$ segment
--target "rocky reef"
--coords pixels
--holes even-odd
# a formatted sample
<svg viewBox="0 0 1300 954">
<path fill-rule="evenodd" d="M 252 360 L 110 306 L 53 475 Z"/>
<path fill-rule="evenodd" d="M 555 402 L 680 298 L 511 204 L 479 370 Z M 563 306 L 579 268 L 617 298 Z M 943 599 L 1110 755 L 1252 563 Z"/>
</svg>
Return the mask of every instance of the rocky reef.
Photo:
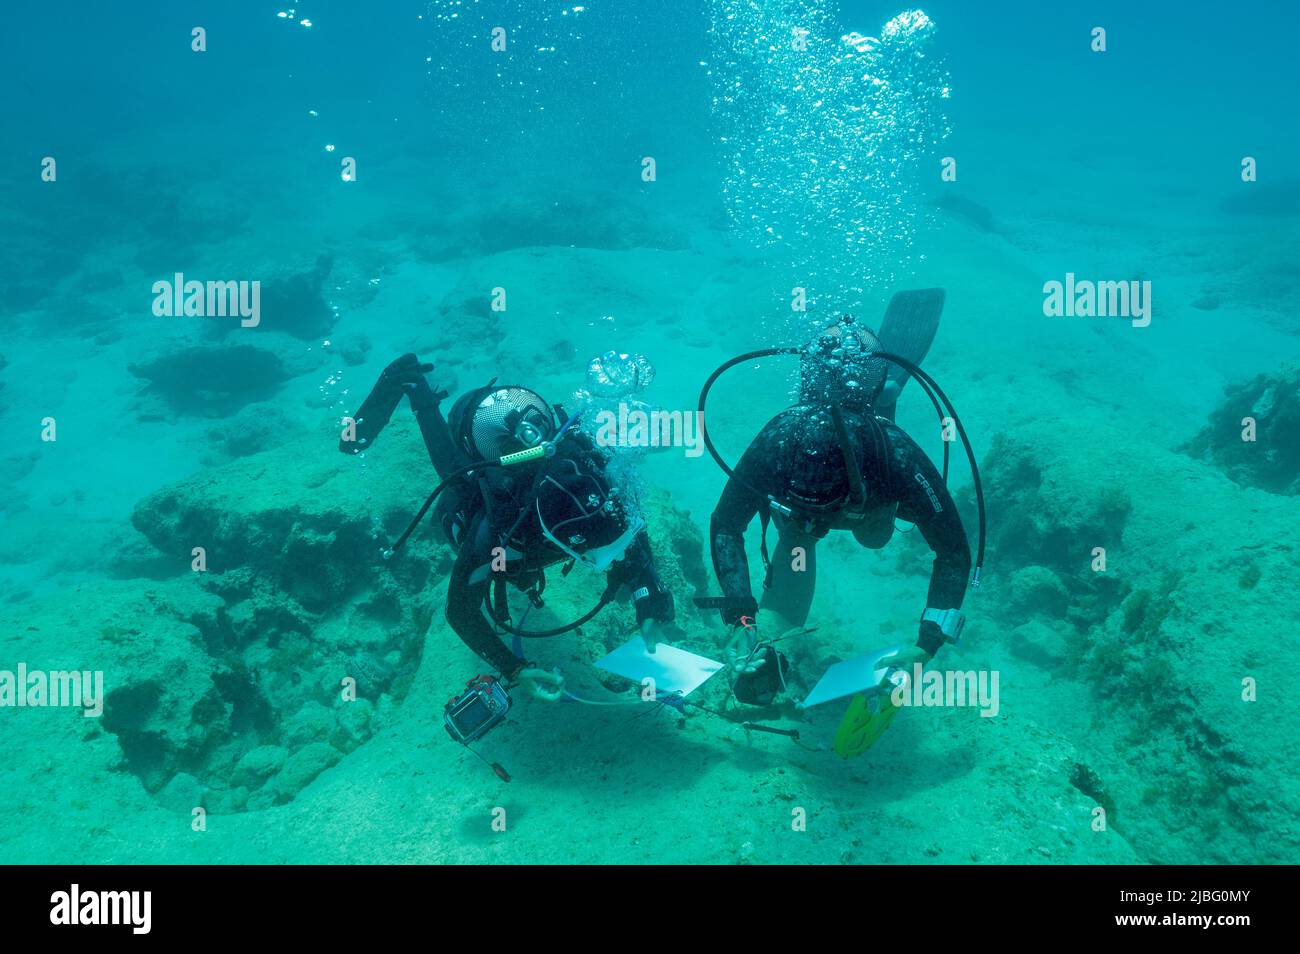
<svg viewBox="0 0 1300 954">
<path fill-rule="evenodd" d="M 1271 375 L 1260 375 L 1229 388 L 1222 402 L 1211 415 L 1206 425 L 1184 448 L 1187 453 L 1215 464 L 1237 483 L 1291 496 L 1300 495 L 1300 366 L 1290 365 Z"/>
<path fill-rule="evenodd" d="M 1237 487 L 1198 461 L 1142 443 L 1115 444 L 1115 433 L 1083 420 L 1052 420 L 995 440 L 984 465 L 992 531 L 986 588 L 1000 641 L 1011 655 L 1054 674 L 1079 679 L 1092 688 L 1091 713 L 1099 755 L 1080 779 L 1089 789 L 1104 785 L 1124 836 L 1151 862 L 1174 863 L 1294 860 L 1300 847 L 1292 821 L 1300 807 L 1290 778 L 1300 747 L 1287 717 L 1287 633 L 1278 624 L 1295 613 L 1289 605 L 1300 580 L 1294 541 L 1276 531 L 1295 522 L 1295 506 L 1288 499 Z"/>
<path fill-rule="evenodd" d="M 197 805 L 222 814 L 287 804 L 306 785 L 373 735 L 411 691 L 427 636 L 459 646 L 442 617 L 443 591 L 452 556 L 428 524 L 395 559 L 384 560 L 380 549 L 400 533 L 434 478 L 413 425 L 392 424 L 382 449 L 367 461 L 337 454 L 333 434 L 323 434 L 247 455 L 152 494 L 137 505 L 132 522 L 154 552 L 152 567 L 172 565 L 171 577 L 133 590 L 130 583 L 104 584 L 88 602 L 74 601 L 77 626 L 92 628 L 98 668 L 106 671 L 107 697 L 102 727 L 120 745 L 119 767 L 130 772 L 165 807 L 188 811 Z M 659 490 L 648 502 L 662 574 L 679 595 L 706 586 L 701 535 Z M 570 640 L 573 657 L 589 662 L 628 637 L 631 608 L 613 608 Z M 557 586 L 533 625 L 548 617 L 568 622 L 587 608 L 593 598 L 589 587 Z M 450 676 L 435 688 L 440 698 L 455 692 L 459 679 Z M 126 552 L 134 567 L 144 559 L 136 546 Z M 431 732 L 437 725 L 439 706 L 428 706 Z"/>
<path fill-rule="evenodd" d="M 324 298 L 322 292 L 323 285 L 333 269 L 334 260 L 331 254 L 321 254 L 312 268 L 299 272 L 291 272 L 271 277 L 263 283 L 261 291 L 262 328 L 268 331 L 281 331 L 303 341 L 327 337 L 337 317 Z M 214 325 L 228 334 L 232 325 Z"/>
<path fill-rule="evenodd" d="M 233 413 L 245 404 L 270 398 L 292 374 L 274 352 L 247 344 L 223 346 L 203 346 L 185 347 L 127 367 L 131 374 L 147 382 L 149 391 L 161 397 L 178 413 L 220 417 Z"/>
<path fill-rule="evenodd" d="M 174 562 L 179 579 L 170 585 L 203 595 L 206 609 L 185 615 L 193 630 L 188 650 L 209 683 L 184 693 L 193 702 L 188 711 L 160 707 L 136 685 L 144 673 L 111 691 L 105 726 L 119 735 L 125 750 L 157 737 L 163 726 L 189 725 L 186 735 L 218 736 L 221 741 L 187 746 L 148 744 L 149 760 L 132 763 L 146 788 L 159 793 L 180 775 L 197 780 L 206 807 L 230 812 L 285 803 L 318 774 L 365 740 L 409 689 L 433 610 L 426 586 L 447 560 L 431 543 L 416 539 L 404 559 L 387 563 L 379 557 L 384 520 L 396 525 L 416 502 L 418 487 L 407 497 L 365 482 L 360 462 L 337 455 L 330 436 L 267 449 L 153 494 L 138 503 L 132 523 L 156 549 Z M 155 712 L 158 721 L 120 720 L 110 714 L 123 706 Z M 196 569 L 196 547 L 202 550 L 202 564 Z"/>
<path fill-rule="evenodd" d="M 618 251 L 641 247 L 673 250 L 688 247 L 683 228 L 655 207 L 629 202 L 623 195 L 597 190 L 574 191 L 570 186 L 558 183 L 538 183 L 528 191 L 529 198 L 510 197 L 489 202 L 468 203 L 454 214 L 454 221 L 434 235 L 422 230 L 410 240 L 416 254 L 427 261 L 440 261 L 455 257 L 492 255 L 515 249 L 555 246 Z M 538 202 L 531 197 L 539 194 L 552 196 L 550 202 Z"/>
<path fill-rule="evenodd" d="M 231 417 L 252 404 L 270 401 L 290 379 L 317 369 L 330 360 L 325 348 L 305 349 L 281 335 L 258 336 L 257 344 L 245 342 L 173 346 L 165 345 L 128 366 L 128 372 L 145 383 L 132 409 L 144 420 L 167 420 L 176 415 L 215 418 Z"/>
<path fill-rule="evenodd" d="M 1260 636 L 1285 615 L 1298 580 L 1293 546 L 1273 533 L 1293 500 L 1233 485 L 1213 468 L 1174 452 L 1100 445 L 1102 430 L 1082 421 L 1027 426 L 995 441 L 985 459 L 993 531 L 984 593 L 971 606 L 986 661 L 1067 677 L 1075 712 L 1031 680 L 1006 678 L 1002 715 L 988 720 L 958 708 L 902 715 L 870 759 L 843 762 L 819 748 L 835 725 L 790 716 L 808 742 L 750 735 L 728 718 L 522 702 L 523 715 L 491 735 L 490 753 L 534 786 L 582 786 L 571 798 L 529 800 L 529 823 L 507 850 L 521 861 L 551 850 L 554 827 L 580 803 L 599 815 L 614 848 L 685 860 L 1027 862 L 1283 860 L 1296 857 L 1294 793 L 1286 786 L 1299 748 L 1289 729 L 1284 656 Z M 187 817 L 147 842 L 131 839 L 131 824 L 105 823 L 96 805 L 108 798 L 135 818 L 206 810 L 216 833 L 188 849 L 190 858 L 230 859 L 251 845 L 266 859 L 482 860 L 485 845 L 446 828 L 447 805 L 471 815 L 501 798 L 472 755 L 446 741 L 439 724 L 441 705 L 479 665 L 446 626 L 441 613 L 451 555 L 428 525 L 392 560 L 380 556 L 430 489 L 432 476 L 413 421 L 402 415 L 366 456 L 344 457 L 329 429 L 209 467 L 140 501 L 133 516 L 139 544 L 124 549 L 124 575 L 148 561 L 152 577 L 89 584 L 0 615 L 0 640 L 35 664 L 104 670 L 108 697 L 102 720 L 65 712 L 31 713 L 13 723 L 14 759 L 0 773 L 20 796 L 0 813 L 59 818 L 98 839 L 104 859 L 170 858 L 190 832 Z M 717 652 L 716 620 L 693 610 L 689 597 L 711 588 L 700 527 L 662 488 L 645 492 L 652 546 L 677 601 L 685 648 Z M 600 691 L 587 665 L 632 633 L 631 607 L 616 604 L 572 636 L 542 641 L 539 659 Z M 593 587 L 557 574 L 530 626 L 568 622 L 591 606 Z M 866 833 L 903 825 L 905 813 L 946 819 L 935 834 L 873 841 Z M 785 805 L 814 805 L 817 823 L 797 845 L 782 836 Z M 731 820 L 685 845 L 667 835 L 703 810 Z M 34 753 L 50 751 L 79 765 L 75 785 L 65 788 Z M 848 652 L 864 638 L 861 620 L 839 620 Z M 429 838 L 415 837 L 407 805 L 431 814 Z M 727 686 L 720 679 L 699 697 L 721 709 Z M 898 551 L 924 577 L 923 546 Z M 570 840 L 563 856 L 581 862 L 592 850 Z M 1098 807 L 1106 812 L 1108 832 L 1089 827 Z M 1243 698 L 1243 680 L 1254 680 L 1258 701 Z"/>
</svg>

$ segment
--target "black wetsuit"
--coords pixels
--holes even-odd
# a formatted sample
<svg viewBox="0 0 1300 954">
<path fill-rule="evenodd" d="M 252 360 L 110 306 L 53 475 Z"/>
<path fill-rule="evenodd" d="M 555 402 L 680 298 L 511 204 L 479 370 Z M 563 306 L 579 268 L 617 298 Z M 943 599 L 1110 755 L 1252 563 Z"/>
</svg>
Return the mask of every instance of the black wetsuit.
<svg viewBox="0 0 1300 954">
<path fill-rule="evenodd" d="M 480 477 L 449 488 L 441 496 L 434 514 L 457 554 L 448 585 L 446 619 L 469 648 L 505 676 L 511 677 L 526 664 L 505 643 L 487 616 L 487 601 L 494 597 L 493 587 L 499 578 L 523 590 L 537 584 L 544 568 L 569 561 L 569 557 L 543 537 L 530 492 L 538 467 L 548 467 L 565 458 L 581 459 L 585 467 L 603 469 L 607 456 L 578 432 L 571 432 L 558 443 L 556 456 L 539 465 L 486 469 Z M 638 625 L 650 618 L 666 622 L 674 620 L 674 601 L 663 585 L 655 567 L 647 534 L 643 530 L 628 548 L 623 559 L 613 564 L 606 574 L 607 593 L 626 586 L 632 594 Z M 413 394 L 412 403 L 431 461 L 443 479 L 471 462 L 456 445 L 436 400 L 418 400 Z M 493 550 L 498 547 L 505 549 L 505 570 L 493 572 Z"/>
<path fill-rule="evenodd" d="M 924 453 L 899 426 L 883 418 L 875 418 L 881 429 L 874 431 L 865 415 L 845 414 L 845 421 L 856 440 L 866 498 L 860 519 L 851 507 L 832 514 L 796 510 L 790 520 L 813 537 L 822 537 L 832 529 L 853 529 L 866 546 L 881 546 L 888 538 L 894 516 L 915 524 L 935 554 L 926 605 L 938 609 L 957 609 L 962 603 L 971 567 L 970 547 L 956 507 L 938 471 Z M 806 421 L 819 410 L 809 405 L 797 405 L 775 416 L 757 436 L 734 469 L 738 479 L 730 479 L 711 518 L 711 551 L 715 572 L 728 603 L 723 612 L 724 621 L 733 625 L 741 615 L 751 615 L 758 609 L 752 593 L 743 534 L 756 515 L 769 508 L 768 493 L 787 505 L 790 500 L 790 462 L 806 437 Z M 932 654 L 944 641 L 936 623 L 922 623 L 918 644 Z M 820 466 L 846 491 L 843 457 L 822 454 Z M 868 542 L 859 528 L 871 524 L 886 527 L 878 543 Z"/>
</svg>

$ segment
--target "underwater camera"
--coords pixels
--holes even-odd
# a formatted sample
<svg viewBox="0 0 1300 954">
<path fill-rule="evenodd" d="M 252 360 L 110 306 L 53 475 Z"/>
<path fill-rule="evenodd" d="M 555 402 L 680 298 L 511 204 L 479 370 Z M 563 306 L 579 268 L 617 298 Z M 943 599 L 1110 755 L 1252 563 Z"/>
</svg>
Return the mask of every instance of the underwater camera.
<svg viewBox="0 0 1300 954">
<path fill-rule="evenodd" d="M 764 644 L 756 651 L 757 667 L 751 671 L 738 675 L 733 681 L 733 692 L 737 700 L 747 705 L 766 706 L 773 704 L 778 693 L 786 689 L 786 674 L 789 668 L 787 657 L 769 644 Z"/>
<path fill-rule="evenodd" d="M 506 717 L 511 705 L 511 699 L 504 686 L 492 675 L 479 675 L 468 681 L 464 692 L 449 701 L 444 708 L 444 724 L 448 733 L 454 741 L 467 745 L 483 736 Z"/>
</svg>

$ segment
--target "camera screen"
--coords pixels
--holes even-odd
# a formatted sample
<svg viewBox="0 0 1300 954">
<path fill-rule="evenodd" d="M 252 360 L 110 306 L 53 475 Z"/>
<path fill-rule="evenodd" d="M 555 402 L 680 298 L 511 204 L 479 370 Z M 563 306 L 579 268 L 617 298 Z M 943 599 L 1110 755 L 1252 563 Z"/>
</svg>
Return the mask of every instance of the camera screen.
<svg viewBox="0 0 1300 954">
<path fill-rule="evenodd" d="M 459 709 L 455 717 L 457 725 L 463 730 L 476 727 L 490 719 L 492 713 L 481 695 L 476 693 L 471 701 L 467 702 L 463 708 Z"/>
</svg>

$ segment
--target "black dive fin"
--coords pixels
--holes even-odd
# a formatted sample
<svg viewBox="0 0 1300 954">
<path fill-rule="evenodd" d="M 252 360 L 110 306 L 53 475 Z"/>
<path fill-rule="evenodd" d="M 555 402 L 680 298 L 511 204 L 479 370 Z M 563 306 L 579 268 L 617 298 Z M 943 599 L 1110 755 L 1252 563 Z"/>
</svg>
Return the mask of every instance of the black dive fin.
<svg viewBox="0 0 1300 954">
<path fill-rule="evenodd" d="M 891 299 L 878 334 L 883 350 L 920 365 L 928 352 L 937 332 L 946 292 L 940 288 L 898 291 Z M 886 383 L 874 406 L 877 415 L 893 421 L 898 398 L 910 375 L 900 367 L 890 363 L 887 369 Z"/>
</svg>

